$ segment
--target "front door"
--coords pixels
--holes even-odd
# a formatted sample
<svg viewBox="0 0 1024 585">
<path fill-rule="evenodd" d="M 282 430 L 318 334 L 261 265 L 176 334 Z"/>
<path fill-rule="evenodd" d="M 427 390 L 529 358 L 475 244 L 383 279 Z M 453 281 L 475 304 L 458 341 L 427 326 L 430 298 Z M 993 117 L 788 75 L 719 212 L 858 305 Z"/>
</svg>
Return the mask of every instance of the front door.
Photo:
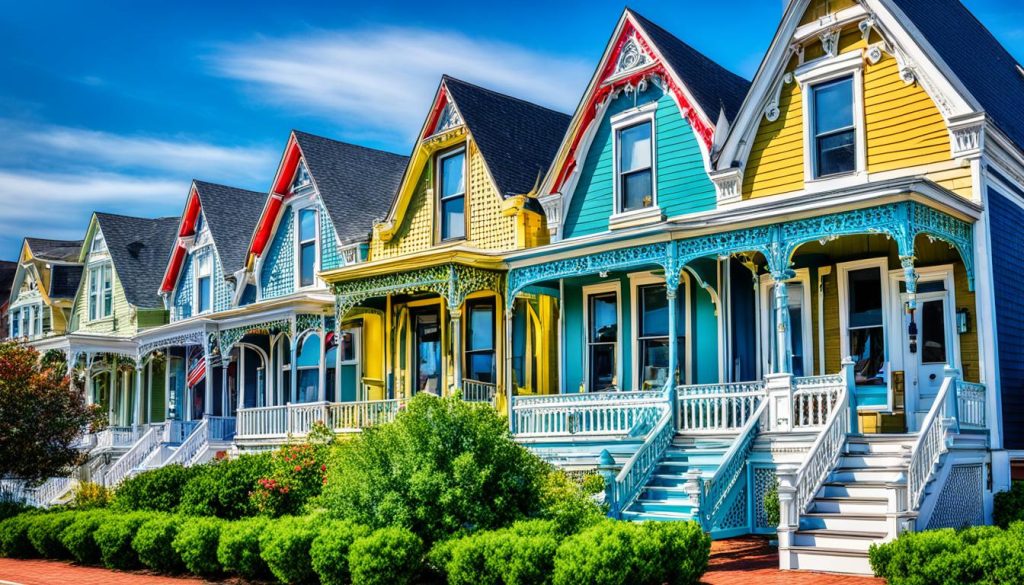
<svg viewBox="0 0 1024 585">
<path fill-rule="evenodd" d="M 943 383 L 945 366 L 957 363 L 951 345 L 953 337 L 951 326 L 954 319 L 950 314 L 952 304 L 946 291 L 918 293 L 917 308 L 913 316 L 914 327 L 911 326 L 911 314 L 903 311 L 903 357 L 906 374 L 907 408 L 912 412 L 914 429 L 919 429 Z M 916 327 L 916 340 L 912 333 Z M 935 281 L 936 286 L 943 281 Z"/>
<path fill-rule="evenodd" d="M 435 308 L 414 313 L 413 317 L 415 358 L 414 377 L 414 392 L 426 392 L 441 395 L 441 332 L 439 310 Z"/>
</svg>

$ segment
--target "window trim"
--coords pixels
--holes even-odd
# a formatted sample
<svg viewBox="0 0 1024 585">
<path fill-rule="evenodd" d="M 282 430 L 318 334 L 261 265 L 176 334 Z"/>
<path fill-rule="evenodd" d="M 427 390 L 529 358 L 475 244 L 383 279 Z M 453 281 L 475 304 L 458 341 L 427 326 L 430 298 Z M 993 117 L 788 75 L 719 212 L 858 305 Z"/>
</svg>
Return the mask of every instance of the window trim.
<svg viewBox="0 0 1024 585">
<path fill-rule="evenodd" d="M 469 208 L 468 204 L 469 196 L 469 160 L 467 144 L 463 143 L 438 152 L 434 156 L 434 171 L 433 186 L 434 186 L 437 224 L 435 232 L 438 244 L 469 240 L 470 235 Z M 463 190 L 461 195 L 444 197 L 442 191 L 443 177 L 442 168 L 442 161 L 460 154 L 463 155 Z M 464 231 L 463 236 L 444 238 L 444 224 L 443 203 L 448 200 L 458 199 L 460 196 L 463 201 Z"/>
<path fill-rule="evenodd" d="M 641 368 L 640 351 L 640 288 L 656 284 L 665 284 L 665 278 L 650 272 L 630 273 L 631 315 L 631 323 L 635 324 L 631 342 L 633 378 L 639 390 Z M 692 379 L 692 337 L 689 333 L 691 329 L 692 305 L 689 294 L 690 288 L 689 276 L 685 271 L 681 271 L 679 286 L 677 290 L 677 301 L 682 298 L 683 306 L 683 317 L 677 324 L 677 338 L 681 334 L 684 339 L 683 348 L 684 358 L 681 370 L 682 378 L 681 384 L 690 384 Z"/>
<path fill-rule="evenodd" d="M 804 180 L 806 190 L 814 191 L 864 183 L 867 181 L 867 157 L 863 70 L 863 55 L 861 50 L 853 50 L 835 57 L 824 57 L 808 63 L 798 68 L 794 73 L 794 77 L 800 88 L 802 96 L 803 120 Z M 839 80 L 846 77 L 852 78 L 852 110 L 855 140 L 855 169 L 851 172 L 830 175 L 822 177 L 818 176 L 814 126 L 814 89 L 819 85 Z"/>
<path fill-rule="evenodd" d="M 887 404 L 879 406 L 868 406 L 858 405 L 858 411 L 870 412 L 889 411 L 893 409 L 893 393 L 891 383 L 891 368 L 894 331 L 892 327 L 888 308 L 892 306 L 890 296 L 888 257 L 876 257 L 836 264 L 837 284 L 839 302 L 840 356 L 850 356 L 849 331 L 849 308 L 850 295 L 848 279 L 850 272 L 870 268 L 875 268 L 879 269 L 881 293 L 883 338 L 885 342 L 885 361 L 886 367 Z"/>
<path fill-rule="evenodd" d="M 295 363 L 288 363 L 289 369 L 294 377 L 295 401 L 296 404 L 306 404 L 318 402 L 323 391 L 325 382 L 323 377 L 325 363 L 324 340 L 324 336 L 314 330 L 308 330 L 300 335 L 298 342 L 296 346 Z M 300 379 L 301 375 L 304 370 L 311 370 L 317 373 L 315 395 L 312 400 L 304 402 L 299 400 L 300 384 Z M 318 353 L 316 364 L 311 366 L 300 366 L 298 363 L 299 355 L 299 351 L 311 337 L 317 337 Z"/>
<path fill-rule="evenodd" d="M 114 311 L 113 302 L 113 274 L 112 263 L 108 261 L 102 261 L 88 266 L 87 301 L 86 305 L 87 322 L 93 323 L 99 322 L 113 318 Z M 97 286 L 96 295 L 96 301 L 99 306 L 94 317 L 94 310 L 92 286 L 96 272 L 102 272 L 105 271 L 110 275 L 108 279 L 101 278 Z M 104 307 L 102 302 L 105 298 L 105 291 L 109 291 L 111 301 L 110 313 L 104 314 Z M 102 285 L 109 284 L 109 288 Z"/>
<path fill-rule="evenodd" d="M 314 200 L 300 205 L 293 205 L 294 251 L 294 283 L 296 291 L 308 290 L 320 287 L 322 283 L 319 276 L 321 261 L 321 252 L 320 248 L 321 236 L 321 208 Z M 302 285 L 302 262 L 301 253 L 303 244 L 311 241 L 301 239 L 301 215 L 304 210 L 312 210 L 314 214 L 314 237 L 312 241 L 315 253 L 313 271 L 313 282 L 308 285 Z"/>
<path fill-rule="evenodd" d="M 608 221 L 611 228 L 618 222 L 656 217 L 660 218 L 662 214 L 658 199 L 657 121 L 656 123 L 657 100 L 648 103 L 618 114 L 611 118 L 613 178 L 612 192 L 613 202 L 613 212 Z M 626 211 L 622 210 L 621 201 L 620 132 L 645 123 L 649 123 L 651 128 L 651 175 L 653 203 L 650 207 Z"/>
<path fill-rule="evenodd" d="M 193 301 L 194 307 L 193 316 L 196 316 L 214 312 L 214 305 L 213 301 L 215 297 L 213 277 L 213 251 L 212 247 L 205 247 L 196 251 L 193 256 L 195 260 L 195 268 L 193 272 Z M 205 311 L 201 309 L 199 281 L 203 278 L 208 278 L 210 283 L 209 292 L 208 307 Z M 209 257 L 209 273 L 204 275 L 200 273 L 200 256 L 205 256 Z"/>
<path fill-rule="evenodd" d="M 582 287 L 583 305 L 583 329 L 582 334 L 584 351 L 583 360 L 583 386 L 584 392 L 591 392 L 590 377 L 590 297 L 614 292 L 616 296 L 617 329 L 615 354 L 616 360 L 615 374 L 617 383 L 614 387 L 619 391 L 623 390 L 624 366 L 622 358 L 622 349 L 623 322 L 621 284 L 619 281 L 611 281 Z M 609 389 L 608 391 L 617 391 Z"/>
<path fill-rule="evenodd" d="M 470 379 L 469 374 L 469 357 L 474 354 L 490 354 L 492 358 L 494 374 L 494 380 L 490 383 L 497 384 L 500 377 L 498 358 L 498 325 L 497 321 L 498 309 L 498 299 L 493 296 L 482 296 L 466 299 L 463 311 L 464 317 L 461 321 L 463 344 L 462 351 L 463 355 L 458 358 L 462 360 L 462 371 L 465 379 Z M 492 314 L 491 339 L 491 349 L 470 350 L 471 316 L 473 305 L 480 305 L 489 306 Z M 461 387 L 462 381 L 457 382 Z M 486 383 L 475 379 L 479 382 Z"/>
</svg>

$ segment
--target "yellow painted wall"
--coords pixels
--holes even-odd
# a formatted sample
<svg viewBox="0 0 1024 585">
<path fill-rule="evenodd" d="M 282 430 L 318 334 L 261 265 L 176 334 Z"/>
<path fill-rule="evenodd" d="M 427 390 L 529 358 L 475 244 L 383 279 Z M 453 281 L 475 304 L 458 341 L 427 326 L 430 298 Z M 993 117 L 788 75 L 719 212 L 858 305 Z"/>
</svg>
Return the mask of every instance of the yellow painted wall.
<svg viewBox="0 0 1024 585">
<path fill-rule="evenodd" d="M 800 21 L 801 25 L 808 24 L 827 15 L 853 6 L 857 4 L 857 0 L 811 0 Z"/>
<path fill-rule="evenodd" d="M 803 166 L 803 150 L 802 119 L 803 113 L 802 94 L 798 85 L 795 81 L 783 86 L 780 96 L 780 116 L 773 123 L 762 117 L 745 167 L 743 191 L 744 198 L 762 197 L 800 190 L 803 186 L 804 173 Z M 795 56 L 787 70 L 796 68 Z"/>
<path fill-rule="evenodd" d="M 363 383 L 369 390 L 366 400 L 381 400 L 385 398 L 384 349 L 384 325 L 382 315 L 367 313 L 360 316 L 362 323 L 362 355 L 361 359 Z"/>
</svg>

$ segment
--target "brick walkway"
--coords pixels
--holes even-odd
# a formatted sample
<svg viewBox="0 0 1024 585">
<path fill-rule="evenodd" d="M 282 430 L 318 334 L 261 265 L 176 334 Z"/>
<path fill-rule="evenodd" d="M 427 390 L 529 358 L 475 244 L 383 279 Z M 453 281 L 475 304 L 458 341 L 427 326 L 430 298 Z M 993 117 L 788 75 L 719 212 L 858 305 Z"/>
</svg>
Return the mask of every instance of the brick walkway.
<svg viewBox="0 0 1024 585">
<path fill-rule="evenodd" d="M 756 580 L 757 585 L 885 585 L 882 579 L 813 572 L 779 571 L 776 551 L 768 547 L 766 538 L 743 537 L 713 542 L 709 569 L 701 581 L 703 585 L 748 585 Z M 0 559 L 0 583 L 14 583 L 20 585 L 49 585 L 57 583 L 71 583 L 78 585 L 182 585 L 200 584 L 204 581 L 192 578 L 173 578 L 142 573 L 116 572 L 94 567 L 84 567 L 56 561 Z"/>
<path fill-rule="evenodd" d="M 731 539 L 714 541 L 708 570 L 700 582 L 705 585 L 748 585 L 755 582 L 759 585 L 885 585 L 885 580 L 878 578 L 804 571 L 782 571 L 778 569 L 778 560 L 777 551 L 767 546 L 767 539 L 760 537 L 742 537 Z"/>
</svg>

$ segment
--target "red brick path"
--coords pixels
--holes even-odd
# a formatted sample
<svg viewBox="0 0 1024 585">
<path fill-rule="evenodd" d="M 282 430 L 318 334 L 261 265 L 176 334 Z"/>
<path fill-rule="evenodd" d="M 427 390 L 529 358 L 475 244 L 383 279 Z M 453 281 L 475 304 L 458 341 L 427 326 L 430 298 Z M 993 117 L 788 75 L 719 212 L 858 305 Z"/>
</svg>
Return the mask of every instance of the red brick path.
<svg viewBox="0 0 1024 585">
<path fill-rule="evenodd" d="M 778 569 L 778 561 L 777 550 L 769 547 L 765 538 L 749 536 L 745 537 L 714 541 L 708 570 L 700 582 L 706 585 L 748 585 L 755 582 L 759 585 L 885 585 L 885 580 L 878 578 L 804 571 L 782 571 Z"/>
<path fill-rule="evenodd" d="M 742 537 L 713 542 L 709 569 L 701 581 L 706 585 L 747 585 L 755 581 L 759 585 L 884 585 L 884 579 L 802 571 L 779 571 L 776 551 L 768 547 L 766 539 L 758 537 Z M 89 585 L 187 585 L 204 583 L 197 579 L 165 577 L 141 573 L 117 572 L 91 567 L 84 567 L 56 561 L 0 559 L 0 583 L 7 582 L 22 585 L 43 585 L 60 584 Z"/>
</svg>

